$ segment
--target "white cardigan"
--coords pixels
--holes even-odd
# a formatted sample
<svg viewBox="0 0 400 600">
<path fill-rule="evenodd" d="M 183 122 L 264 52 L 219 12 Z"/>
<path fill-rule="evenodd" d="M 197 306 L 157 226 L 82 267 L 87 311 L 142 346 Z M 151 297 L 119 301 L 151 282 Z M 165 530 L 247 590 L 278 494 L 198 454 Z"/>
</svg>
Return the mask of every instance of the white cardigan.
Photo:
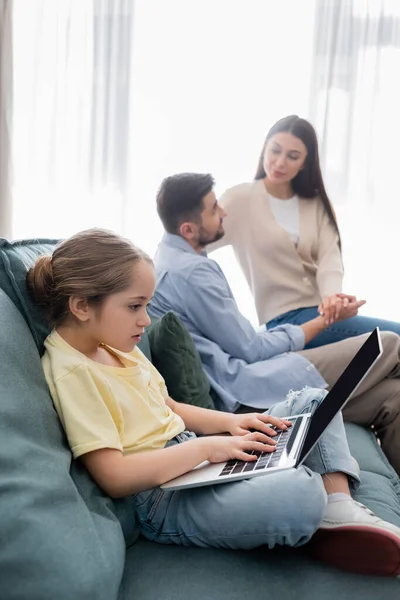
<svg viewBox="0 0 400 600">
<path fill-rule="evenodd" d="M 318 305 L 323 297 L 342 291 L 343 268 L 341 255 L 338 245 L 338 237 L 319 197 L 311 199 L 299 198 L 299 211 L 300 231 L 299 242 L 296 248 L 290 236 L 276 221 L 270 207 L 268 193 L 262 180 L 238 185 L 226 191 L 218 202 L 227 212 L 224 222 L 225 236 L 217 242 L 207 247 L 208 252 L 227 245 L 232 245 L 233 249 L 254 297 L 259 323 L 266 323 L 275 317 L 293 309 Z"/>
</svg>

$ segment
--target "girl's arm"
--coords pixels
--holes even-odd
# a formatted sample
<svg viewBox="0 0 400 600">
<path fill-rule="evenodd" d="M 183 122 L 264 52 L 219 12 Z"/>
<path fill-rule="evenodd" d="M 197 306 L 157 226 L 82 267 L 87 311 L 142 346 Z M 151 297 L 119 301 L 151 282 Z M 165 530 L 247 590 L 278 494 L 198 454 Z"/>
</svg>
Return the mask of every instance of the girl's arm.
<svg viewBox="0 0 400 600">
<path fill-rule="evenodd" d="M 163 483 L 185 473 L 206 460 L 217 463 L 234 458 L 241 460 L 256 460 L 258 456 L 249 454 L 253 450 L 260 452 L 272 452 L 275 448 L 265 442 L 268 438 L 259 431 L 241 436 L 212 436 L 208 438 L 198 438 L 166 448 L 141 453 L 124 455 L 120 450 L 107 448 L 96 450 L 83 455 L 79 457 L 90 474 L 104 492 L 114 498 L 124 497 L 139 492 L 157 487 Z"/>
<path fill-rule="evenodd" d="M 156 487 L 169 480 L 190 470 L 207 459 L 207 450 L 204 438 L 199 438 L 167 448 L 133 454 L 124 455 L 120 450 L 106 448 L 87 453 L 80 457 L 84 465 L 98 485 L 109 495 L 116 498 L 126 496 Z M 184 444 L 185 450 L 181 451 Z"/>
<path fill-rule="evenodd" d="M 181 417 L 184 422 L 187 429 L 201 435 L 208 435 L 229 432 L 231 420 L 233 415 L 229 413 L 213 410 L 206 409 L 174 401 L 170 396 L 165 402 L 173 412 Z"/>
<path fill-rule="evenodd" d="M 244 435 L 253 430 L 261 431 L 267 436 L 275 435 L 275 431 L 268 425 L 274 425 L 281 429 L 285 429 L 290 423 L 284 419 L 280 419 L 269 415 L 265 413 L 255 413 L 235 414 L 206 409 L 174 401 L 172 398 L 168 397 L 166 403 L 173 412 L 181 417 L 185 424 L 186 428 L 200 435 L 209 435 L 221 433 L 230 433 L 233 435 Z M 266 443 L 274 443 L 272 439 L 268 437 Z"/>
</svg>

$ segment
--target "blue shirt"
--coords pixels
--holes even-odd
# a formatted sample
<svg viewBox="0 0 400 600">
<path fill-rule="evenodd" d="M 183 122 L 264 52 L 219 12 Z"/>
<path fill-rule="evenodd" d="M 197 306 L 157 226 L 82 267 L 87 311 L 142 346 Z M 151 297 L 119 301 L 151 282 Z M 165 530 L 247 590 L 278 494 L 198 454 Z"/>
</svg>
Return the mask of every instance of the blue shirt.
<svg viewBox="0 0 400 600">
<path fill-rule="evenodd" d="M 267 407 L 285 399 L 289 390 L 298 390 L 305 386 L 325 388 L 327 384 L 314 366 L 296 351 L 304 348 L 304 332 L 300 327 L 288 324 L 280 326 L 266 332 L 258 333 L 247 319 L 240 313 L 229 285 L 219 265 L 204 253 L 199 254 L 180 236 L 166 233 L 158 248 L 155 260 L 157 281 L 155 294 L 149 309 L 151 315 L 158 317 L 169 311 L 175 312 L 192 336 L 211 384 L 221 398 L 222 404 L 219 408 L 232 412 L 242 404 L 258 408 Z"/>
</svg>

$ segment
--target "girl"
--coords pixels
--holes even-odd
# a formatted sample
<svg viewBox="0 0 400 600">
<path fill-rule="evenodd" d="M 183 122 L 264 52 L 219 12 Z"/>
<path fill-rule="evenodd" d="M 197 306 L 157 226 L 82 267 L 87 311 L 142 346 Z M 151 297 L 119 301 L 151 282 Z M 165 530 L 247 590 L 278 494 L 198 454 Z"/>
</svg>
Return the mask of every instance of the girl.
<svg viewBox="0 0 400 600">
<path fill-rule="evenodd" d="M 400 574 L 400 529 L 382 520 L 351 498 L 349 489 L 358 487 L 359 476 L 347 444 L 341 415 L 337 415 L 310 456 L 306 466 L 237 482 L 178 491 L 163 491 L 159 486 L 164 482 L 188 471 L 203 461 L 220 462 L 230 459 L 255 460 L 251 452 L 274 452 L 274 432 L 270 425 L 284 430 L 289 424 L 284 416 L 316 409 L 326 392 L 311 389 L 292 395 L 288 401 L 275 406 L 266 414 L 228 414 L 177 403 L 169 397 L 162 377 L 136 346 L 150 320 L 145 310 L 154 292 L 155 279 L 152 261 L 127 240 L 104 230 L 88 230 L 58 244 L 52 256 L 41 256 L 27 275 L 28 289 L 54 329 L 46 340 L 43 367 L 53 401 L 66 433 L 74 457 L 79 458 L 104 492 L 114 498 L 134 494 L 143 536 L 160 543 L 231 548 L 251 548 L 265 544 L 272 548 L 275 544 L 297 546 L 311 541 L 310 547 L 319 558 L 349 570 L 387 575 Z"/>
<path fill-rule="evenodd" d="M 342 292 L 343 270 L 339 229 L 332 206 L 326 193 L 319 163 L 318 144 L 315 130 L 309 122 L 294 115 L 279 120 L 269 131 L 262 149 L 254 182 L 241 184 L 226 191 L 219 201 L 227 213 L 224 223 L 225 235 L 221 240 L 209 246 L 208 251 L 231 244 L 254 297 L 260 324 L 266 323 L 268 329 L 284 323 L 300 325 L 322 314 L 330 326 L 307 345 L 306 349 L 331 343 L 372 331 L 376 326 L 400 334 L 400 323 L 357 315 L 358 308 L 366 303 Z M 347 318 L 344 322 L 334 322 L 342 311 Z"/>
</svg>

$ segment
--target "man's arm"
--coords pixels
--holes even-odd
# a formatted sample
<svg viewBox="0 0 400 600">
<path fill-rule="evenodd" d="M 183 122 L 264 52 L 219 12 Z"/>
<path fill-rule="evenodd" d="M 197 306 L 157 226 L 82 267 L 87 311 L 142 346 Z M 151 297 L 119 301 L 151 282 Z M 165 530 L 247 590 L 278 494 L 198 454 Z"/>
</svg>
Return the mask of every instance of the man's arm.
<svg viewBox="0 0 400 600">
<path fill-rule="evenodd" d="M 304 333 L 304 346 L 328 327 L 323 316 L 318 316 L 312 320 L 307 322 L 300 326 Z"/>
<path fill-rule="evenodd" d="M 241 314 L 225 277 L 217 263 L 211 259 L 206 259 L 194 269 L 188 279 L 183 282 L 179 302 L 184 305 L 184 311 L 189 319 L 203 336 L 215 342 L 226 352 L 232 356 L 250 363 L 258 362 L 289 351 L 296 351 L 302 349 L 306 343 L 326 328 L 322 317 L 318 317 L 302 326 L 284 325 L 267 332 L 257 333 L 249 321 Z M 180 308 L 176 307 L 178 314 Z"/>
</svg>

